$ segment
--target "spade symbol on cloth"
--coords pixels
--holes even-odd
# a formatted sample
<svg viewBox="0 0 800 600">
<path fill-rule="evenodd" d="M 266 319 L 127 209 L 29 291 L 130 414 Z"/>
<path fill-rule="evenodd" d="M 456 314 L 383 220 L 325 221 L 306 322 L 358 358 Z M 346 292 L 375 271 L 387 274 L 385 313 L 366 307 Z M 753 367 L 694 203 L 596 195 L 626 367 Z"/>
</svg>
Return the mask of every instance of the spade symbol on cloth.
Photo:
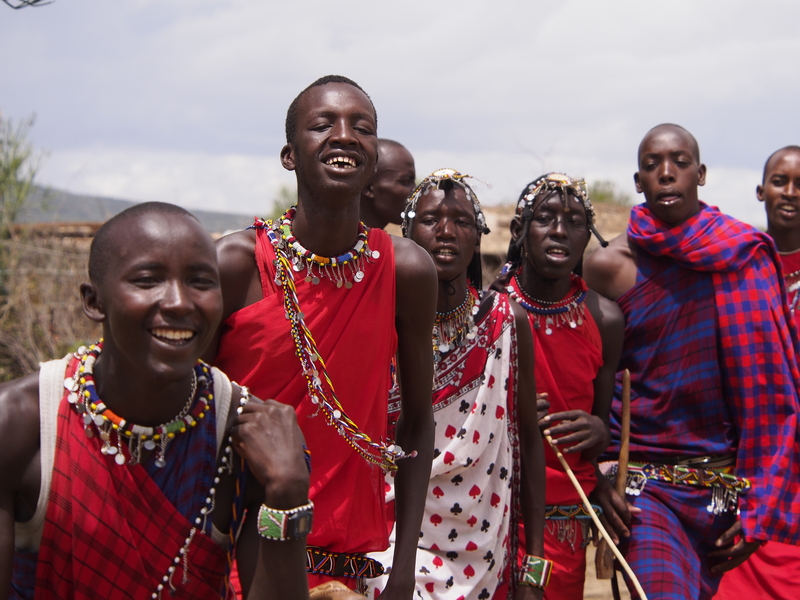
<svg viewBox="0 0 800 600">
<path fill-rule="evenodd" d="M 430 518 L 430 522 L 433 523 L 434 526 L 438 526 L 442 521 L 442 517 L 441 516 L 437 514 L 433 514 Z"/>
<path fill-rule="evenodd" d="M 442 497 L 444 494 L 443 490 L 438 486 L 436 486 L 432 491 L 432 493 L 437 499 Z"/>
<path fill-rule="evenodd" d="M 475 573 L 474 568 L 470 565 L 466 565 L 468 566 L 464 568 L 464 573 L 467 579 L 468 579 L 475 575 Z"/>
<path fill-rule="evenodd" d="M 456 430 L 454 426 L 450 424 L 449 423 L 445 431 L 445 437 L 451 439 L 455 436 L 456 432 Z"/>
<path fill-rule="evenodd" d="M 435 556 L 432 561 L 435 567 L 438 568 L 442 566 L 443 566 L 443 562 L 440 556 Z"/>
<path fill-rule="evenodd" d="M 477 485 L 473 485 L 471 489 L 469 490 L 469 494 L 473 499 L 480 495 L 481 494 L 481 490 L 480 489 Z M 498 503 L 499 501 L 499 496 L 498 498 Z"/>
</svg>

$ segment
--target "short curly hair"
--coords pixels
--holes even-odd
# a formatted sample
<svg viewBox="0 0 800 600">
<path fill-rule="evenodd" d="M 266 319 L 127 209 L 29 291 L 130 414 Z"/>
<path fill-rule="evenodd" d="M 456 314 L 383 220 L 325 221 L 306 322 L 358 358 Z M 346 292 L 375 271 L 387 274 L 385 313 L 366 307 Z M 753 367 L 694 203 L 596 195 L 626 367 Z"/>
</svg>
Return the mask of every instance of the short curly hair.
<svg viewBox="0 0 800 600">
<path fill-rule="evenodd" d="M 370 102 L 375 116 L 375 121 L 377 126 L 377 112 L 373 103 L 369 95 L 363 88 L 354 81 L 344 76 L 338 75 L 326 75 L 316 80 L 299 93 L 291 103 L 287 111 L 285 124 L 286 142 L 291 144 L 297 131 L 297 111 L 300 99 L 312 88 L 332 83 L 343 83 L 348 84 L 356 88 L 366 95 Z"/>
</svg>

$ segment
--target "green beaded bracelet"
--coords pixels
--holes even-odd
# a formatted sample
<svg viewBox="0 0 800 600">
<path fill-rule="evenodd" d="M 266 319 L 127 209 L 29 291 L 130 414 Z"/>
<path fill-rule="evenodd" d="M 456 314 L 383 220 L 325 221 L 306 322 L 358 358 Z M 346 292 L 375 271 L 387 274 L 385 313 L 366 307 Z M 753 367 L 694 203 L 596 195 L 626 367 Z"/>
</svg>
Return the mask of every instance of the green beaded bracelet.
<svg viewBox="0 0 800 600">
<path fill-rule="evenodd" d="M 525 555 L 519 580 L 520 584 L 544 589 L 547 585 L 553 568 L 553 562 L 537 556 L 529 555 Z"/>
<path fill-rule="evenodd" d="M 259 510 L 257 520 L 257 529 L 259 534 L 266 539 L 281 541 L 298 539 L 307 535 L 311 528 L 314 504 L 310 501 L 305 505 L 288 510 L 274 509 L 262 504 Z"/>
</svg>

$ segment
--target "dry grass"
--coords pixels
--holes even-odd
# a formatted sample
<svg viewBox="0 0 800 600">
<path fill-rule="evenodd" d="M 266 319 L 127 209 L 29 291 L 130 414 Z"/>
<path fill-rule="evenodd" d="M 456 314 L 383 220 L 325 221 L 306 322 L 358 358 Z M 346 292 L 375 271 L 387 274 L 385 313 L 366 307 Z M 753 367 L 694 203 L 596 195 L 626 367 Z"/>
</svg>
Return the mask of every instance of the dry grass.
<svg viewBox="0 0 800 600">
<path fill-rule="evenodd" d="M 99 327 L 84 316 L 79 299 L 79 284 L 87 279 L 86 270 L 88 251 L 85 240 L 37 235 L 23 232 L 12 234 L 12 238 L 0 241 L 0 345 L 0 382 L 25 375 L 38 369 L 39 362 L 63 355 L 76 346 L 99 337 Z"/>
</svg>

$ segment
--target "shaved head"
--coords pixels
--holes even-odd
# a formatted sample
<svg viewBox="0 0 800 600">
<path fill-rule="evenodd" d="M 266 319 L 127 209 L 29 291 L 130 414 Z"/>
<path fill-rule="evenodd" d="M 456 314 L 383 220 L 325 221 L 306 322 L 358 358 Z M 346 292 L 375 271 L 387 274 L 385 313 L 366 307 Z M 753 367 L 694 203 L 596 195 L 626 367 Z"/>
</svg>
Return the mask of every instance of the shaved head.
<svg viewBox="0 0 800 600">
<path fill-rule="evenodd" d="M 800 146 L 794 145 L 789 145 L 773 152 L 768 158 L 765 163 L 762 176 L 762 185 L 766 182 L 767 175 L 772 162 L 777 159 L 781 157 L 784 153 L 796 153 L 800 155 Z"/>
<path fill-rule="evenodd" d="M 99 284 L 103 279 L 115 251 L 115 241 L 114 230 L 128 222 L 144 215 L 155 214 L 164 216 L 171 215 L 178 215 L 185 216 L 197 221 L 196 217 L 186 210 L 176 205 L 160 202 L 148 202 L 137 204 L 119 213 L 104 223 L 98 230 L 91 243 L 88 269 L 90 280 L 95 284 Z"/>
<path fill-rule="evenodd" d="M 656 135 L 665 131 L 671 131 L 677 133 L 685 138 L 689 144 L 697 163 L 700 164 L 700 155 L 699 146 L 695 138 L 690 132 L 680 125 L 668 123 L 664 123 L 656 126 L 649 130 L 643 138 L 638 149 L 637 162 L 641 162 L 642 153 L 647 141 Z"/>
</svg>

